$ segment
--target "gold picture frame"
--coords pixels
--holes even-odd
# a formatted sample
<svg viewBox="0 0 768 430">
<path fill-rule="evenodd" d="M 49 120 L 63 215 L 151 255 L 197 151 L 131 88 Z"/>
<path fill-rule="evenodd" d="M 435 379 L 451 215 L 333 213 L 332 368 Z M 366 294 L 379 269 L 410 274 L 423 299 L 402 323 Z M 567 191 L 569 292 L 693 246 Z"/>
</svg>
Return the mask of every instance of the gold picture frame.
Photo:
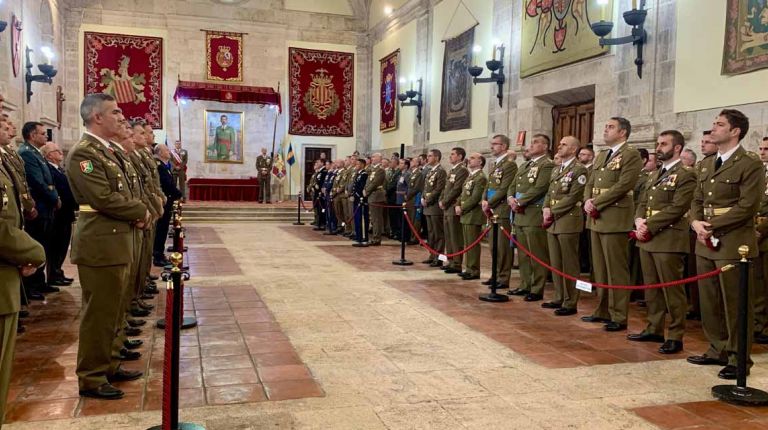
<svg viewBox="0 0 768 430">
<path fill-rule="evenodd" d="M 244 164 L 244 141 L 243 137 L 244 119 L 244 112 L 240 111 L 210 110 L 205 109 L 204 114 L 205 145 L 204 148 L 204 162 L 209 163 L 229 163 Z"/>
</svg>

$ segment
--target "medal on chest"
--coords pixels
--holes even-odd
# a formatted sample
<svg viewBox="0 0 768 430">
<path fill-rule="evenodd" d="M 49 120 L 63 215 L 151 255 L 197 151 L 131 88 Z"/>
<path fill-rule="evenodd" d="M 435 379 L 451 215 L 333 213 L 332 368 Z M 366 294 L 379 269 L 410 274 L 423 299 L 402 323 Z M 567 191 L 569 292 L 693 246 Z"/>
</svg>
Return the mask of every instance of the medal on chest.
<svg viewBox="0 0 768 430">
<path fill-rule="evenodd" d="M 623 155 L 619 154 L 609 161 L 609 162 L 606 167 L 610 170 L 619 170 L 621 167 L 622 156 Z"/>
</svg>

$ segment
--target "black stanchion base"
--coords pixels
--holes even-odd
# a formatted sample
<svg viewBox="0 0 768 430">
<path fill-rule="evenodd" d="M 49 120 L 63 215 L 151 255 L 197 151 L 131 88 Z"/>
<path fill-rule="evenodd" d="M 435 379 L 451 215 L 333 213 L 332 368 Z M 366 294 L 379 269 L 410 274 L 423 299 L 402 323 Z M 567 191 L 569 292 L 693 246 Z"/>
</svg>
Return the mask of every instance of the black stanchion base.
<svg viewBox="0 0 768 430">
<path fill-rule="evenodd" d="M 186 329 L 193 328 L 198 325 L 197 324 L 197 320 L 193 317 L 184 317 L 181 325 L 181 329 Z M 157 321 L 157 328 L 164 329 L 166 324 L 165 319 L 161 319 Z"/>
<path fill-rule="evenodd" d="M 509 296 L 505 295 L 501 295 L 494 292 L 492 292 L 486 295 L 481 295 L 479 296 L 479 300 L 489 302 L 506 302 L 510 300 Z"/>
<path fill-rule="evenodd" d="M 296 222 L 292 223 L 292 225 L 305 225 L 305 223 L 301 222 Z"/>
<path fill-rule="evenodd" d="M 408 260 L 400 259 L 401 260 L 396 260 L 392 262 L 393 265 L 404 266 L 410 266 L 414 264 L 413 262 Z"/>
<path fill-rule="evenodd" d="M 768 393 L 758 389 L 747 387 L 740 387 L 736 385 L 719 385 L 712 387 L 711 391 L 713 396 L 719 400 L 733 404 L 748 406 L 763 406 L 768 405 Z"/>
<path fill-rule="evenodd" d="M 205 430 L 205 427 L 201 425 L 192 423 L 178 423 L 178 428 L 177 426 L 176 430 Z M 148 429 L 149 430 L 162 430 L 164 426 L 160 425 L 157 425 L 159 426 L 154 426 Z"/>
<path fill-rule="evenodd" d="M 166 248 L 166 252 L 178 252 L 180 252 L 179 251 L 175 251 L 175 248 L 172 246 L 170 246 Z M 188 252 L 188 247 L 186 246 L 184 246 L 182 251 L 180 251 L 181 252 L 185 253 Z"/>
</svg>

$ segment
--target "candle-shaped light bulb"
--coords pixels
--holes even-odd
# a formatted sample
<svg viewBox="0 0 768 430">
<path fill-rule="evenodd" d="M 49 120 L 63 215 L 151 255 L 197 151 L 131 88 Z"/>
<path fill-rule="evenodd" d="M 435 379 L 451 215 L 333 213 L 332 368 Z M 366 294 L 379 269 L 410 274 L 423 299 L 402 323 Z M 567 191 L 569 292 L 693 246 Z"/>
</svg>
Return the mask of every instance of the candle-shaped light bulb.
<svg viewBox="0 0 768 430">
<path fill-rule="evenodd" d="M 473 65 L 477 66 L 478 64 L 479 55 L 480 55 L 482 49 L 481 46 L 477 45 L 476 44 L 473 48 Z"/>
<path fill-rule="evenodd" d="M 637 9 L 637 0 L 632 0 L 632 8 L 633 10 Z"/>
</svg>

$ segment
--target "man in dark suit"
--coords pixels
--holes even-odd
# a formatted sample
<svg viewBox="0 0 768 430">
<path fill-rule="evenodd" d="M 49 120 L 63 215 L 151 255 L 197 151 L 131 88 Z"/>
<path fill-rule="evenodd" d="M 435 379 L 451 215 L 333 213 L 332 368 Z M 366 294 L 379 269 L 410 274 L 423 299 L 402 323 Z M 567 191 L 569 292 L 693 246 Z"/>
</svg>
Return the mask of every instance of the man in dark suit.
<svg viewBox="0 0 768 430">
<path fill-rule="evenodd" d="M 75 220 L 75 213 L 78 209 L 78 205 L 71 190 L 68 180 L 61 165 L 64 159 L 63 153 L 57 143 L 50 142 L 42 147 L 42 153 L 47 162 L 54 181 L 55 187 L 61 201 L 61 207 L 54 214 L 50 239 L 50 254 L 47 266 L 48 285 L 66 286 L 72 283 L 74 279 L 66 277 L 62 269 L 70 244 L 73 224 Z"/>
<path fill-rule="evenodd" d="M 54 211 L 62 206 L 47 162 L 41 153 L 41 148 L 46 144 L 47 134 L 43 125 L 38 122 L 26 122 L 21 130 L 24 142 L 20 147 L 18 152 L 24 162 L 26 177 L 30 193 L 35 202 L 38 215 L 35 219 L 27 221 L 26 226 L 27 233 L 43 246 L 46 252 L 46 260 L 51 262 L 50 240 L 53 224 Z M 24 280 L 29 298 L 40 299 L 39 293 L 58 292 L 59 288 L 46 284 L 45 268 L 41 267 L 31 276 Z"/>
<path fill-rule="evenodd" d="M 165 144 L 157 144 L 154 150 L 161 187 L 167 199 L 165 204 L 163 216 L 158 220 L 153 251 L 153 259 L 157 262 L 165 260 L 165 242 L 167 238 L 174 202 L 183 196 L 176 186 L 171 171 L 172 168 L 170 163 L 171 155 L 169 150 Z"/>
</svg>

